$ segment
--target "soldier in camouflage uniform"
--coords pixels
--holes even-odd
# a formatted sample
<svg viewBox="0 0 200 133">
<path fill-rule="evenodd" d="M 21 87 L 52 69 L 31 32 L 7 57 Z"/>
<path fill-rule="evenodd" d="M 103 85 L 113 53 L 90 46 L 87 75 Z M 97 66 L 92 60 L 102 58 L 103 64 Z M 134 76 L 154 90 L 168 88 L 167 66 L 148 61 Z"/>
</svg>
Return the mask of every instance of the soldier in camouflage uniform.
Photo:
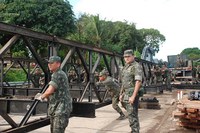
<svg viewBox="0 0 200 133">
<path fill-rule="evenodd" d="M 68 78 L 64 71 L 63 72 L 60 68 L 61 62 L 61 58 L 58 56 L 52 56 L 49 58 L 48 65 L 49 69 L 52 73 L 51 80 L 48 84 L 49 85 L 46 91 L 42 94 L 38 93 L 35 97 L 35 99 L 42 101 L 48 98 L 49 103 L 48 110 L 48 115 L 50 116 L 50 120 L 51 126 L 50 124 L 51 132 L 52 133 L 63 133 L 65 132 L 65 128 L 68 126 L 69 118 L 70 114 L 72 110 L 72 99 L 70 95 L 69 89 Z"/>
<path fill-rule="evenodd" d="M 40 85 L 41 78 L 42 80 L 44 76 L 42 74 L 40 69 L 38 68 L 34 71 L 36 72 L 32 75 L 32 79 L 34 83 L 33 86 L 37 88 L 39 88 L 41 84 Z"/>
<path fill-rule="evenodd" d="M 162 77 L 162 70 L 161 69 L 157 64 L 154 70 L 155 78 L 154 84 L 155 83 L 157 85 L 162 85 L 163 80 Z"/>
<path fill-rule="evenodd" d="M 171 91 L 171 78 L 170 71 L 167 67 L 165 63 L 164 66 L 163 64 L 161 71 L 162 69 L 162 75 L 163 81 L 164 81 L 167 88 L 166 89 Z"/>
<path fill-rule="evenodd" d="M 116 119 L 118 120 L 123 120 L 125 117 L 124 113 L 123 113 L 121 108 L 118 106 L 119 102 L 119 100 L 120 86 L 118 80 L 115 79 L 109 76 L 107 76 L 107 74 L 105 70 L 104 69 L 101 73 L 100 71 L 99 78 L 99 82 L 95 83 L 98 85 L 105 85 L 106 90 L 107 89 L 111 96 L 112 100 L 112 107 L 120 114 L 119 118 Z M 121 103 L 122 105 L 123 107 L 123 103 Z"/>
<path fill-rule="evenodd" d="M 163 85 L 162 87 L 163 84 L 162 71 L 160 67 L 158 66 L 160 65 L 156 65 L 155 70 L 154 68 L 155 80 L 155 84 L 157 87 L 156 86 L 158 93 L 163 93 Z"/>
<path fill-rule="evenodd" d="M 179 53 L 177 56 L 177 64 L 176 64 L 178 68 L 181 67 L 185 66 L 184 65 L 183 59 L 181 57 Z"/>
<path fill-rule="evenodd" d="M 200 81 L 200 65 L 197 66 L 197 72 L 196 70 L 197 75 L 197 79 L 199 83 Z"/>
<path fill-rule="evenodd" d="M 128 113 L 129 123 L 132 131 L 130 132 L 133 133 L 139 133 L 140 127 L 138 115 L 139 93 L 138 95 L 138 93 L 141 87 L 142 81 L 142 68 L 140 64 L 134 60 L 133 50 L 127 50 L 125 51 L 124 52 L 124 59 L 126 63 L 124 67 L 122 68 L 121 77 L 122 85 L 120 93 L 120 101 L 124 101 L 126 104 L 126 109 Z"/>
</svg>

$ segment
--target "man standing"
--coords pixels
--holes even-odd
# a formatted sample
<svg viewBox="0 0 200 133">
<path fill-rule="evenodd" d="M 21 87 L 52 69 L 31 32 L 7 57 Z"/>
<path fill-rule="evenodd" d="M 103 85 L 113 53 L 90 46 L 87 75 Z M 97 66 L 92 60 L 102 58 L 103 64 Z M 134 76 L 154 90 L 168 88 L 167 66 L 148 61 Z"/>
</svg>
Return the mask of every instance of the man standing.
<svg viewBox="0 0 200 133">
<path fill-rule="evenodd" d="M 112 100 L 112 105 L 113 109 L 114 109 L 121 115 L 116 119 L 119 120 L 123 120 L 125 117 L 124 113 L 123 113 L 121 108 L 118 106 L 119 102 L 119 98 L 120 88 L 119 82 L 115 79 L 107 75 L 106 71 L 104 69 L 101 73 L 100 71 L 99 77 L 99 81 L 101 81 L 96 83 L 98 85 L 105 85 L 106 90 L 107 89 L 111 96 Z M 121 101 L 121 103 L 123 107 L 123 103 Z"/>
<path fill-rule="evenodd" d="M 171 79 L 170 70 L 168 69 L 166 64 L 162 65 L 162 69 L 161 67 L 162 73 L 162 77 L 164 82 L 166 86 L 166 89 L 171 91 L 172 87 L 171 89 Z"/>
<path fill-rule="evenodd" d="M 158 85 L 162 85 L 163 81 L 162 76 L 162 71 L 160 67 L 158 66 L 160 65 L 156 65 L 154 70 L 155 78 L 156 76 L 155 80 L 155 84 Z"/>
<path fill-rule="evenodd" d="M 155 79 L 155 83 L 157 87 L 156 86 L 158 93 L 162 94 L 163 92 L 163 86 L 162 88 L 163 83 L 162 72 L 161 67 L 160 69 L 159 65 L 156 65 L 155 70 L 154 68 Z"/>
<path fill-rule="evenodd" d="M 138 92 L 141 86 L 142 82 L 142 69 L 141 65 L 137 62 L 136 62 L 134 58 L 133 51 L 131 50 L 125 50 L 124 53 L 124 59 L 126 64 L 125 65 L 122 69 L 121 76 L 122 85 L 120 93 L 120 101 L 124 101 L 126 104 L 126 109 L 128 113 L 128 117 L 130 126 L 132 131 L 130 132 L 133 133 L 139 133 L 140 126 L 139 124 L 138 111 L 139 97 Z"/>
<path fill-rule="evenodd" d="M 49 85 L 47 89 L 43 94 L 39 93 L 35 96 L 35 99 L 42 101 L 46 99 L 50 100 L 49 101 L 48 112 L 49 117 L 50 115 L 50 120 L 51 126 L 50 124 L 51 132 L 52 133 L 63 133 L 65 132 L 65 128 L 68 126 L 69 118 L 70 114 L 72 110 L 72 99 L 70 95 L 69 88 L 68 78 L 64 71 L 63 72 L 60 68 L 61 64 L 61 58 L 58 56 L 51 56 L 48 61 L 48 65 L 49 69 L 52 73 L 51 80 L 48 84 Z"/>
<path fill-rule="evenodd" d="M 197 72 L 196 70 L 197 76 L 197 82 L 200 83 L 200 65 L 197 66 Z"/>
<path fill-rule="evenodd" d="M 34 82 L 33 86 L 37 88 L 39 88 L 41 84 L 40 85 L 40 81 L 44 78 L 43 77 L 41 70 L 38 68 L 36 68 L 35 72 L 32 76 L 32 79 Z"/>
</svg>

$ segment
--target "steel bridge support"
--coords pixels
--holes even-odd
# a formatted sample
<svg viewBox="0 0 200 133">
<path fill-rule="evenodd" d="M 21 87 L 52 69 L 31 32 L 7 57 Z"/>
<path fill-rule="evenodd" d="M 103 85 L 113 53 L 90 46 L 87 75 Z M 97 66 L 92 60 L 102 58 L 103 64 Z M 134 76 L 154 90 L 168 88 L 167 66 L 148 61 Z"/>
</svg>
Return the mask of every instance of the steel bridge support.
<svg viewBox="0 0 200 133">
<path fill-rule="evenodd" d="M 107 91 L 104 87 L 96 86 L 95 82 L 96 82 L 97 73 L 101 71 L 102 69 L 100 62 L 103 62 L 103 64 L 108 71 L 109 75 L 118 79 L 120 68 L 124 65 L 123 56 L 118 54 L 102 49 L 77 42 L 38 32 L 25 28 L 0 22 L 0 37 L 11 37 L 3 46 L 0 50 L 0 68 L 1 72 L 0 77 L 0 95 L 3 100 L 0 100 L 0 104 L 5 101 L 3 108 L 0 108 L 0 114 L 9 124 L 11 128 L 0 132 L 12 133 L 25 132 L 33 130 L 49 124 L 49 120 L 48 116 L 39 119 L 31 122 L 27 122 L 31 116 L 35 111 L 38 105 L 40 104 L 39 101 L 33 100 L 34 94 L 40 92 L 42 93 L 46 90 L 48 82 L 50 79 L 50 74 L 47 68 L 47 63 L 46 61 L 50 56 L 59 54 L 59 50 L 62 48 L 66 49 L 66 55 L 62 56 L 63 62 L 62 60 L 61 68 L 70 76 L 72 71 L 72 78 L 70 78 L 70 91 L 73 98 L 73 111 L 71 116 L 81 116 L 95 118 L 95 109 L 105 106 L 111 103 L 111 99 L 107 95 Z M 8 113 L 10 112 L 9 107 L 11 101 L 14 102 L 11 96 L 21 95 L 22 91 L 24 95 L 24 91 L 26 92 L 26 96 L 28 97 L 31 104 L 20 123 L 17 123 L 9 117 Z M 18 83 L 17 86 L 12 83 L 4 81 L 6 75 L 16 64 L 16 62 L 19 66 L 27 76 L 27 80 L 22 84 Z M 24 47 L 25 47 L 30 51 L 31 57 L 24 58 L 20 58 L 6 57 L 11 47 L 17 45 L 19 40 L 23 42 Z M 31 75 L 37 66 L 40 68 L 44 74 L 45 81 L 43 86 L 39 88 L 32 88 L 30 84 L 34 85 L 34 81 L 31 79 Z M 144 71 L 143 75 L 144 79 L 144 85 L 148 85 L 151 83 L 149 82 L 151 75 L 151 69 L 152 63 L 141 59 L 136 60 L 141 63 Z M 35 49 L 33 42 L 37 42 L 44 46 L 48 49 L 48 53 L 43 57 L 39 56 L 38 52 Z M 9 61 L 11 63 L 6 67 L 5 71 L 3 65 L 5 61 Z M 85 78 L 84 83 L 81 77 L 81 70 L 85 71 L 84 72 Z M 36 67 L 32 68 L 31 63 L 35 63 Z"/>
<path fill-rule="evenodd" d="M 73 105 L 73 111 L 71 115 L 74 116 L 95 117 L 95 109 L 107 105 L 111 103 L 111 99 L 106 99 L 107 97 L 105 88 L 101 88 L 101 92 L 98 86 L 95 85 L 96 80 L 95 74 L 100 71 L 99 64 L 102 59 L 105 64 L 106 68 L 111 76 L 117 76 L 119 69 L 114 68 L 118 68 L 119 62 L 122 61 L 122 56 L 113 53 L 99 48 L 68 40 L 60 38 L 21 27 L 0 22 L 0 34 L 2 37 L 7 36 L 11 37 L 4 46 L 0 49 L 1 69 L 1 79 L 0 94 L 3 99 L 0 102 L 4 104 L 4 110 L 0 109 L 1 113 L 0 114 L 11 126 L 11 128 L 1 132 L 25 132 L 33 130 L 43 126 L 49 124 L 49 120 L 48 117 L 37 120 L 33 122 L 28 122 L 31 115 L 37 112 L 36 109 L 40 101 L 32 100 L 33 96 L 38 92 L 42 93 L 47 89 L 46 85 L 50 78 L 50 74 L 47 68 L 46 60 L 53 55 L 58 55 L 59 47 L 66 47 L 67 50 L 61 65 L 61 68 L 67 72 L 72 66 L 76 73 L 80 78 L 82 68 L 84 70 L 87 77 L 85 83 L 80 83 L 82 82 L 79 78 L 76 83 L 71 82 L 71 87 L 70 92 L 79 92 L 79 95 L 76 94 L 72 96 L 74 100 Z M 9 117 L 8 113 L 13 110 L 8 107 L 12 104 L 16 104 L 19 102 L 24 102 L 19 99 L 12 99 L 12 96 L 22 95 L 23 91 L 23 97 L 27 97 L 31 99 L 29 99 L 30 105 L 28 109 L 20 123 L 17 123 Z M 16 65 L 20 67 L 27 76 L 27 80 L 23 83 L 17 83 L 17 86 L 10 82 L 6 82 L 3 80 L 7 73 Z M 24 46 L 30 51 L 33 58 L 28 57 L 26 58 L 14 58 L 7 55 L 11 47 L 17 45 L 18 40 L 22 41 Z M 31 63 L 35 63 L 37 67 L 41 68 L 45 78 L 45 85 L 40 88 L 31 88 L 31 84 L 35 84 L 33 80 L 31 79 L 31 75 L 36 68 L 31 68 Z M 47 47 L 48 51 L 47 55 L 44 57 L 39 56 L 33 44 L 33 41 L 37 41 Z M 10 63 L 8 67 L 5 68 L 8 69 L 4 71 L 3 64 L 5 61 L 9 61 Z M 97 60 L 93 60 L 93 56 L 97 56 Z M 76 85 L 82 87 L 77 90 Z M 112 58 L 112 63 L 108 58 Z M 83 57 L 87 55 L 88 58 Z M 24 104 L 18 104 L 19 106 Z M 77 59 L 79 62 L 77 63 Z"/>
</svg>

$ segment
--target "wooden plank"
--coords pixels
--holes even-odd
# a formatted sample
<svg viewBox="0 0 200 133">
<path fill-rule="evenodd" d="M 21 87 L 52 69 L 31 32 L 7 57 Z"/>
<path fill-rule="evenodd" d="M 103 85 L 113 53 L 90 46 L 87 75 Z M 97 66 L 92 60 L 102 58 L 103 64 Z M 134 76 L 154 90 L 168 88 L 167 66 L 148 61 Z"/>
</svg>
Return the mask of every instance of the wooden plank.
<svg viewBox="0 0 200 133">
<path fill-rule="evenodd" d="M 197 118 L 199 116 L 197 114 L 193 113 L 188 113 L 188 116 L 191 118 Z"/>
<path fill-rule="evenodd" d="M 186 111 L 186 108 L 182 105 L 177 105 L 178 110 L 184 112 Z"/>
<path fill-rule="evenodd" d="M 182 126 L 191 128 L 200 129 L 200 125 L 190 124 L 192 123 L 179 122 L 179 125 Z"/>
<path fill-rule="evenodd" d="M 193 108 L 186 108 L 186 111 L 189 113 L 196 113 L 198 110 L 199 109 Z"/>
<path fill-rule="evenodd" d="M 183 117 L 187 114 L 180 112 L 182 111 L 174 111 L 173 114 L 174 117 Z"/>
<path fill-rule="evenodd" d="M 179 101 L 180 103 L 181 104 L 176 107 L 182 108 L 180 107 L 183 106 L 182 109 L 183 107 L 186 108 L 191 108 L 192 111 L 192 109 L 196 109 L 200 110 L 200 101 L 198 100 L 189 100 L 186 98 L 184 98 Z"/>
</svg>

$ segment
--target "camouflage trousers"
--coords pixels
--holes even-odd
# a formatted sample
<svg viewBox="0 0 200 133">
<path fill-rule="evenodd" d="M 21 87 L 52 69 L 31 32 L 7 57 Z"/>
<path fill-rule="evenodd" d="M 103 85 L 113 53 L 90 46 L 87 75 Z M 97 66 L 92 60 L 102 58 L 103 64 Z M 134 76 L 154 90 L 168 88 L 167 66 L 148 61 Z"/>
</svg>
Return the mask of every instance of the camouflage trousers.
<svg viewBox="0 0 200 133">
<path fill-rule="evenodd" d="M 135 99 L 134 104 L 126 103 L 126 109 L 128 113 L 129 124 L 131 128 L 132 132 L 131 130 L 131 133 L 139 133 L 140 128 L 138 114 L 138 107 L 139 101 L 139 97 L 138 95 Z"/>
<path fill-rule="evenodd" d="M 57 116 L 50 116 L 50 123 L 51 133 L 64 133 L 65 132 L 65 128 L 68 126 L 69 118 L 67 115 L 61 115 Z"/>
<path fill-rule="evenodd" d="M 112 98 L 112 105 L 113 109 L 114 109 L 119 113 L 123 112 L 122 111 L 118 104 L 119 104 L 119 95 L 114 95 Z M 121 104 L 125 109 L 125 106 L 123 102 L 121 102 Z"/>
</svg>

